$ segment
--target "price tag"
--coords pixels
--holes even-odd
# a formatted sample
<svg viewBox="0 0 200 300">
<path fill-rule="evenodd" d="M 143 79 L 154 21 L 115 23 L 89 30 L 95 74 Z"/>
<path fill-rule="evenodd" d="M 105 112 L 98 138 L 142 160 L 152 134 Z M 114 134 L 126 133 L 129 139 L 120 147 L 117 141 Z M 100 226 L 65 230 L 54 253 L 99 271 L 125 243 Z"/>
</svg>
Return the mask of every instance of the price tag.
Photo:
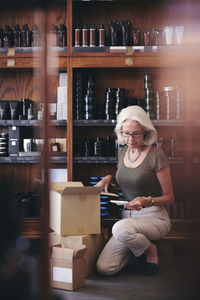
<svg viewBox="0 0 200 300">
<path fill-rule="evenodd" d="M 15 65 L 15 60 L 13 59 L 8 59 L 7 62 L 7 67 L 14 67 Z"/>
<path fill-rule="evenodd" d="M 8 56 L 14 56 L 15 54 L 15 48 L 8 48 L 7 55 Z"/>
<path fill-rule="evenodd" d="M 131 58 L 126 58 L 125 61 L 125 65 L 130 66 L 134 65 L 133 64 L 133 59 Z"/>
<path fill-rule="evenodd" d="M 132 55 L 133 53 L 133 47 L 131 46 L 128 47 L 127 45 L 126 50 L 126 54 L 128 55 Z"/>
</svg>

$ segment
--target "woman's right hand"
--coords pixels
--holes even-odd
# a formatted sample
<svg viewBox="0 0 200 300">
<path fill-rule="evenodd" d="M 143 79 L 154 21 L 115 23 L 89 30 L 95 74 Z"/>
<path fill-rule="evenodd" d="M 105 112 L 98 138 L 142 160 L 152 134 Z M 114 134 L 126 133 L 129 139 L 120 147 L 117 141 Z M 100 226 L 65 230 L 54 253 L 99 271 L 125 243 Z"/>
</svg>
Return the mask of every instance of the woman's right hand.
<svg viewBox="0 0 200 300">
<path fill-rule="evenodd" d="M 112 175 L 106 175 L 103 179 L 98 182 L 95 186 L 100 187 L 101 187 L 106 191 L 104 192 L 108 192 L 108 188 L 111 183 L 112 177 Z"/>
</svg>

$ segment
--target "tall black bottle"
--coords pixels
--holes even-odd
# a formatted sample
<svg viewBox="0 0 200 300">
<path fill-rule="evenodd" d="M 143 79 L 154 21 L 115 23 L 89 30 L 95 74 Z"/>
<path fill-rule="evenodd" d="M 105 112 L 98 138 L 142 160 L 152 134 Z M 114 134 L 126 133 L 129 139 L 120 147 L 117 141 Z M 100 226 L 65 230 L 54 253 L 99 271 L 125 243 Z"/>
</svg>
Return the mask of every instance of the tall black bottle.
<svg viewBox="0 0 200 300">
<path fill-rule="evenodd" d="M 51 39 L 52 46 L 54 46 L 54 47 L 58 45 L 58 29 L 56 25 L 54 23 L 51 28 L 52 41 Z"/>
<path fill-rule="evenodd" d="M 18 24 L 14 26 L 16 27 L 15 28 L 13 32 L 13 47 L 21 47 L 22 37 L 22 32 Z"/>
<path fill-rule="evenodd" d="M 64 24 L 60 24 L 60 28 L 58 30 L 58 46 L 61 47 L 66 47 L 67 43 L 67 30 L 65 25 Z"/>
<path fill-rule="evenodd" d="M 122 35 L 122 44 L 123 46 L 127 46 L 130 45 L 130 28 L 131 24 L 129 20 L 123 20 L 121 21 Z"/>
<path fill-rule="evenodd" d="M 94 145 L 94 156 L 102 156 L 103 154 L 103 150 L 102 143 L 99 137 L 96 137 L 96 139 Z"/>
<path fill-rule="evenodd" d="M 109 120 L 111 119 L 115 119 L 115 89 L 113 88 L 107 88 L 107 89 L 105 97 L 106 98 L 105 101 L 105 119 Z"/>
<path fill-rule="evenodd" d="M 33 26 L 31 32 L 31 46 L 34 47 L 38 47 L 39 45 L 39 40 L 40 36 L 39 32 L 39 28 L 37 24 L 33 24 Z"/>
<path fill-rule="evenodd" d="M 3 38 L 4 34 L 3 30 L 0 26 L 0 48 L 2 48 L 4 44 Z"/>
<path fill-rule="evenodd" d="M 110 40 L 111 46 L 118 46 L 122 44 L 122 30 L 121 25 L 119 20 L 111 20 L 109 24 L 110 26 Z"/>
<path fill-rule="evenodd" d="M 88 120 L 89 119 L 94 119 L 94 81 L 92 77 L 90 76 L 88 79 L 87 86 L 87 90 L 86 94 L 84 98 L 84 119 Z"/>
<path fill-rule="evenodd" d="M 83 74 L 81 73 L 77 73 L 75 83 L 75 95 L 74 112 L 74 119 L 83 119 L 84 117 L 83 113 L 84 113 L 83 105 L 84 89 L 83 78 Z"/>
<path fill-rule="evenodd" d="M 12 47 L 13 45 L 13 32 L 11 28 L 7 25 L 5 25 L 5 28 L 3 38 L 4 47 Z"/>
<path fill-rule="evenodd" d="M 24 24 L 22 30 L 22 41 L 21 46 L 24 47 L 30 47 L 31 45 L 31 33 L 29 29 L 28 24 Z"/>
</svg>

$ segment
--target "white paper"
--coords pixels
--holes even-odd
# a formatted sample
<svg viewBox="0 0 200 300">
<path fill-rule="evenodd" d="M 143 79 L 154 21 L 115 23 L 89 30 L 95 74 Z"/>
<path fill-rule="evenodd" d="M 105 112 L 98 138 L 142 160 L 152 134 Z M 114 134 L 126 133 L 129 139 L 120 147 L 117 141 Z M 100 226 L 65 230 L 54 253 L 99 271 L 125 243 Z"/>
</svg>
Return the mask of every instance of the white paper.
<svg viewBox="0 0 200 300">
<path fill-rule="evenodd" d="M 58 169 L 54 168 L 56 169 L 49 169 L 49 174 L 50 182 L 66 182 L 67 180 L 67 169 Z"/>
<path fill-rule="evenodd" d="M 62 282 L 72 283 L 72 269 L 70 268 L 54 267 L 53 268 L 53 281 L 57 281 Z"/>
<path fill-rule="evenodd" d="M 114 203 L 120 206 L 126 204 L 124 203 L 128 203 L 128 201 L 112 200 L 110 202 Z"/>
</svg>

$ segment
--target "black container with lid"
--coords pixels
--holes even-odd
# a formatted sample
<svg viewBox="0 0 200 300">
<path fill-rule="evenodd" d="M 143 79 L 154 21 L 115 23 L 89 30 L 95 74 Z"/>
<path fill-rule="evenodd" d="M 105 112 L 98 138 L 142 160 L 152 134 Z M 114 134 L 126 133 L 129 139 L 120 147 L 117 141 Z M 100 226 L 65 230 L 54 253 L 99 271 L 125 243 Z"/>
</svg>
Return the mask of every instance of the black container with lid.
<svg viewBox="0 0 200 300">
<path fill-rule="evenodd" d="M 77 24 L 75 27 L 75 47 L 80 47 L 81 45 L 81 31 L 80 24 Z"/>
<path fill-rule="evenodd" d="M 88 27 L 87 23 L 85 23 L 83 24 L 82 33 L 82 46 L 84 47 L 88 47 L 88 37 L 89 35 L 88 34 L 89 30 L 88 32 Z"/>
<path fill-rule="evenodd" d="M 98 38 L 99 36 L 99 47 L 101 47 L 105 46 L 105 37 L 106 37 L 105 33 L 105 29 L 103 24 L 100 24 L 99 29 L 99 33 Z"/>
<path fill-rule="evenodd" d="M 96 139 L 94 145 L 94 155 L 97 156 L 101 156 L 103 155 L 103 151 L 102 142 L 99 137 L 96 137 Z"/>
<path fill-rule="evenodd" d="M 91 24 L 89 31 L 89 46 L 92 47 L 96 46 L 96 28 L 94 24 Z"/>
</svg>

